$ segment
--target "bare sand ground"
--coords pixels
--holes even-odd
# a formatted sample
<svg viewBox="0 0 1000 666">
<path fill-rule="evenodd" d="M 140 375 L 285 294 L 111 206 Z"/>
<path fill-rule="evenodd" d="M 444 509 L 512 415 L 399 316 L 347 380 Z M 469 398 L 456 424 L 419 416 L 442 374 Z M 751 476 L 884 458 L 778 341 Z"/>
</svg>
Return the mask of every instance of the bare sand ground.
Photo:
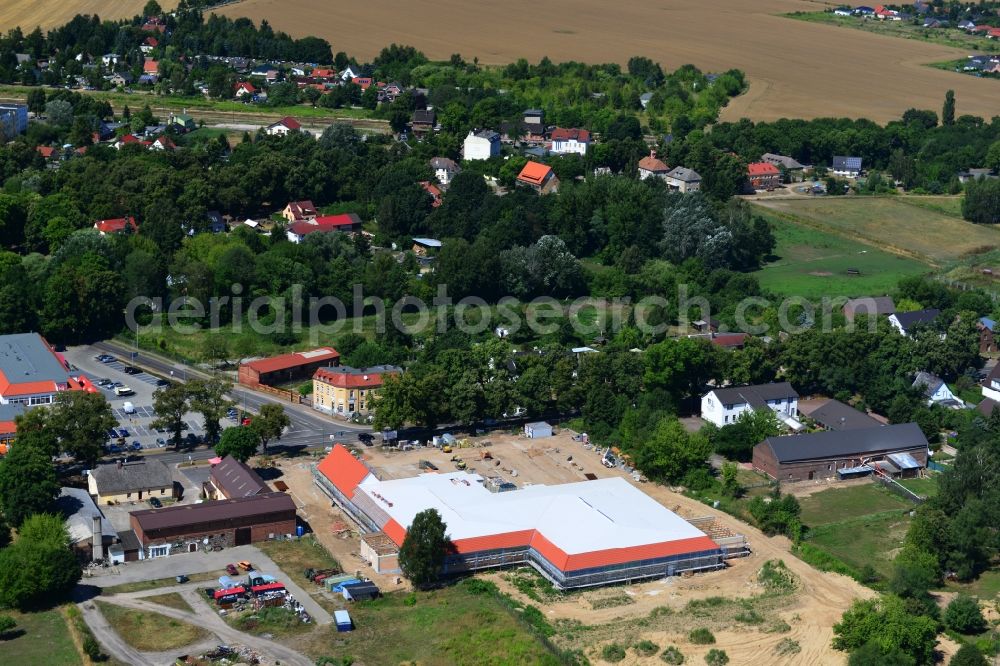
<svg viewBox="0 0 1000 666">
<path fill-rule="evenodd" d="M 727 107 L 723 119 L 771 120 L 783 117 L 867 117 L 882 122 L 899 117 L 908 107 L 940 109 L 946 89 L 955 89 L 959 112 L 991 117 L 1000 110 L 1000 83 L 925 67 L 921 64 L 968 56 L 960 50 L 854 30 L 787 19 L 777 14 L 800 10 L 812 12 L 824 4 L 799 0 L 763 0 L 754 4 L 741 0 L 628 0 L 612 3 L 595 0 L 514 0 L 500 5 L 482 0 L 444 0 L 404 3 L 393 0 L 371 0 L 358 12 L 348 12 L 323 0 L 247 0 L 216 10 L 224 15 L 268 19 L 274 27 L 298 36 L 316 34 L 329 40 L 333 47 L 361 59 L 372 59 L 384 45 L 394 42 L 413 45 L 435 59 L 445 59 L 455 52 L 488 64 L 505 64 L 523 56 L 534 62 L 546 55 L 555 61 L 626 62 L 631 55 L 647 55 L 671 69 L 690 62 L 707 71 L 744 70 L 751 79 L 750 91 Z"/>
</svg>

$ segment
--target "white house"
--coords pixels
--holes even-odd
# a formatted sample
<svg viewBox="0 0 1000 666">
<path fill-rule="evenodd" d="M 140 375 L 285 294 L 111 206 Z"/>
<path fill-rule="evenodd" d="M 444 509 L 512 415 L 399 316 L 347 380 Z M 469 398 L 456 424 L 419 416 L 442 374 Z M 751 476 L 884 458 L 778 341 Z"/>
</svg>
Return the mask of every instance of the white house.
<svg viewBox="0 0 1000 666">
<path fill-rule="evenodd" d="M 851 156 L 834 156 L 832 162 L 832 170 L 834 174 L 847 177 L 856 178 L 862 170 L 863 158 Z"/>
<path fill-rule="evenodd" d="M 268 126 L 265 130 L 266 134 L 273 136 L 285 136 L 292 131 L 297 130 L 301 130 L 301 125 L 293 117 L 285 117 L 279 121 Z"/>
<path fill-rule="evenodd" d="M 996 402 L 1000 402 L 1000 364 L 997 364 L 982 383 L 981 392 L 984 397 Z"/>
<path fill-rule="evenodd" d="M 699 174 L 693 170 L 684 167 L 678 166 L 666 174 L 665 179 L 666 183 L 671 190 L 677 191 L 684 193 L 697 192 L 700 188 L 701 178 Z"/>
<path fill-rule="evenodd" d="M 661 160 L 656 157 L 656 151 L 651 151 L 649 155 L 639 160 L 638 165 L 638 174 L 640 181 L 653 177 L 665 180 L 670 168 Z"/>
<path fill-rule="evenodd" d="M 941 312 L 937 309 L 926 309 L 908 312 L 897 312 L 889 315 L 888 321 L 901 335 L 906 336 L 916 327 L 920 325 L 927 325 L 934 321 Z"/>
<path fill-rule="evenodd" d="M 840 7 L 835 9 L 833 13 L 839 16 L 845 16 L 850 17 L 853 13 L 852 9 L 845 7 Z"/>
<path fill-rule="evenodd" d="M 964 408 L 964 401 L 956 397 L 944 381 L 932 373 L 922 371 L 917 373 L 914 381 L 911 387 L 922 390 L 927 400 L 928 407 L 933 404 L 937 404 L 955 409 L 960 409 Z"/>
<path fill-rule="evenodd" d="M 721 388 L 717 388 L 704 395 L 701 400 L 701 418 L 720 427 L 735 423 L 741 414 L 751 410 L 770 409 L 775 412 L 779 420 L 796 430 L 802 427 L 795 418 L 798 414 L 798 394 L 787 381 L 760 385 Z"/>
<path fill-rule="evenodd" d="M 340 77 L 342 81 L 347 82 L 363 75 L 363 71 L 359 66 L 349 65 L 341 72 Z"/>
<path fill-rule="evenodd" d="M 430 160 L 430 165 L 438 182 L 445 188 L 449 185 L 454 176 L 461 172 L 461 169 L 455 161 L 444 157 L 435 157 Z"/>
<path fill-rule="evenodd" d="M 496 132 L 488 130 L 484 130 L 477 133 L 470 131 L 468 136 L 465 138 L 463 148 L 463 158 L 466 160 L 487 160 L 500 154 L 500 135 Z"/>
<path fill-rule="evenodd" d="M 589 131 L 583 129 L 569 128 L 560 128 L 556 127 L 551 133 L 551 152 L 555 154 L 577 154 L 585 156 L 591 141 L 591 137 Z"/>
</svg>

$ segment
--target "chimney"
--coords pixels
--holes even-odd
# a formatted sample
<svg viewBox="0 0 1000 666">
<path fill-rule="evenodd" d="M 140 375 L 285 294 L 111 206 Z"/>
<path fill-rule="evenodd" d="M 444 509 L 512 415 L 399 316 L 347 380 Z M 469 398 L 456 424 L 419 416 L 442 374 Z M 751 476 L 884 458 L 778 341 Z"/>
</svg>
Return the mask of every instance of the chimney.
<svg viewBox="0 0 1000 666">
<path fill-rule="evenodd" d="M 650 156 L 652 159 L 656 159 L 657 154 L 655 149 L 651 149 L 650 152 Z"/>
<path fill-rule="evenodd" d="M 94 514 L 93 517 L 92 554 L 92 560 L 96 561 L 104 558 L 103 545 L 102 519 L 100 514 Z"/>
</svg>

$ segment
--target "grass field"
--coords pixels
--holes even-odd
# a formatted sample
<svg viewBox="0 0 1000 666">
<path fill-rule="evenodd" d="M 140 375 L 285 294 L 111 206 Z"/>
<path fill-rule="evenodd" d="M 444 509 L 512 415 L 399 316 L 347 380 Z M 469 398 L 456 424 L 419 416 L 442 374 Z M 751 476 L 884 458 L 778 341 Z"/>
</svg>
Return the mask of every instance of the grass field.
<svg viewBox="0 0 1000 666">
<path fill-rule="evenodd" d="M 985 251 L 1000 245 L 1000 231 L 983 225 L 974 225 L 951 213 L 955 207 L 954 198 L 942 197 L 911 198 L 909 197 L 822 197 L 810 199 L 767 200 L 756 202 L 787 220 L 797 222 L 808 227 L 833 233 L 937 266 L 958 260 L 964 256 Z"/>
<path fill-rule="evenodd" d="M 74 645 L 64 618 L 57 608 L 47 611 L 32 613 L 20 613 L 13 611 L 4 611 L 16 620 L 17 626 L 8 639 L 0 641 L 0 663 L 19 666 L 73 666 L 84 664 Z"/>
<path fill-rule="evenodd" d="M 415 604 L 408 605 L 408 594 L 393 593 L 371 602 L 354 603 L 349 609 L 356 629 L 348 633 L 324 632 L 314 633 L 299 645 L 309 656 L 331 655 L 352 655 L 368 664 L 447 664 L 457 666 L 490 666 L 550 663 L 551 656 L 529 631 L 489 594 L 472 595 L 462 583 L 441 589 L 414 595 Z"/>
<path fill-rule="evenodd" d="M 938 485 L 936 476 L 926 478 L 908 479 L 900 480 L 899 483 L 911 491 L 922 497 L 928 498 L 936 495 L 938 491 Z"/>
<path fill-rule="evenodd" d="M 158 579 L 146 580 L 123 584 L 102 589 L 102 594 L 109 595 L 120 593 L 144 591 L 177 585 L 177 582 L 175 578 Z M 189 581 L 196 582 L 213 581 L 222 573 L 221 572 L 206 572 L 189 575 Z"/>
<path fill-rule="evenodd" d="M 985 600 L 995 600 L 1000 601 L 1000 568 L 996 568 L 987 571 L 974 581 L 967 583 L 960 583 L 950 582 L 946 583 L 945 589 L 949 591 L 960 592 L 975 596 Z"/>
<path fill-rule="evenodd" d="M 804 524 L 813 527 L 839 522 L 859 517 L 898 509 L 902 511 L 912 507 L 911 503 L 872 483 L 868 485 L 860 485 L 841 488 L 834 488 L 813 494 L 800 500 L 802 511 L 801 517 Z"/>
<path fill-rule="evenodd" d="M 97 601 L 97 606 L 110 624 L 129 645 L 140 651 L 163 651 L 177 649 L 201 640 L 207 637 L 209 633 L 200 627 L 156 613 L 127 608 L 106 602 Z"/>
<path fill-rule="evenodd" d="M 996 82 L 963 76 L 922 65 L 966 57 L 965 50 L 786 18 L 780 15 L 798 11 L 814 11 L 822 6 L 803 0 L 684 2 L 677 0 L 632 0 L 611 4 L 593 0 L 548 0 L 541 20 L 524 20 L 538 11 L 538 5 L 528 0 L 515 0 L 496 13 L 485 0 L 441 0 L 429 11 L 422 5 L 372 0 L 361 13 L 330 12 L 328 0 L 246 0 L 214 10 L 231 17 L 266 18 L 274 28 L 298 36 L 316 34 L 360 60 L 371 60 L 387 43 L 412 44 L 432 58 L 445 60 L 453 53 L 488 64 L 506 64 L 522 57 L 537 63 L 544 55 L 555 61 L 625 62 L 633 55 L 648 56 L 671 70 L 689 62 L 706 71 L 724 71 L 737 66 L 749 75 L 750 90 L 723 110 L 723 119 L 773 120 L 784 117 L 867 117 L 882 122 L 899 118 L 908 107 L 940 109 L 945 90 L 955 89 L 960 111 L 990 118 L 996 113 Z M 829 53 L 850 53 L 850 65 Z M 878 77 L 858 74 L 863 72 L 879 72 Z"/>
<path fill-rule="evenodd" d="M 876 34 L 915 40 L 926 43 L 938 44 L 950 47 L 987 52 L 991 50 L 990 42 L 986 38 L 969 35 L 964 31 L 956 28 L 938 29 L 923 28 L 904 21 L 898 22 L 839 16 L 832 13 L 819 11 L 787 14 L 788 18 L 870 32 Z"/>
<path fill-rule="evenodd" d="M 870 565 L 883 576 L 888 576 L 891 571 L 891 563 L 897 550 L 902 546 L 910 521 L 908 515 L 900 511 L 856 518 L 844 521 L 822 525 L 811 531 L 808 542 L 858 570 Z"/>
<path fill-rule="evenodd" d="M 902 277 L 924 273 L 930 270 L 928 266 L 918 261 L 881 251 L 867 244 L 805 226 L 771 215 L 767 216 L 773 227 L 777 245 L 774 253 L 777 259 L 767 264 L 755 274 L 763 287 L 778 295 L 795 295 L 810 298 L 845 296 L 850 297 L 883 295 L 891 291 Z M 848 269 L 860 270 L 860 275 L 854 276 L 846 274 Z"/>
<path fill-rule="evenodd" d="M 257 546 L 279 566 L 286 575 L 294 579 L 301 584 L 305 585 L 304 572 L 307 568 L 321 569 L 328 568 L 340 568 L 340 564 L 332 557 L 328 551 L 313 538 L 308 536 L 302 539 L 291 541 L 268 541 L 262 542 Z"/>
<path fill-rule="evenodd" d="M 189 612 L 193 612 L 193 610 L 188 602 L 178 593 L 174 592 L 158 595 L 143 597 L 143 601 L 147 601 L 168 607 Z"/>
</svg>

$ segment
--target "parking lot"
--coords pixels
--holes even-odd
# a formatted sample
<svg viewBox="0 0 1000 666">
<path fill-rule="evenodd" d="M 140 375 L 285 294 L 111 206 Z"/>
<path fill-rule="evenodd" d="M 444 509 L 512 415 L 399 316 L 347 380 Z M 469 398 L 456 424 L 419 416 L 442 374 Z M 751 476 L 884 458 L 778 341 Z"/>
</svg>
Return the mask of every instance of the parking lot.
<svg viewBox="0 0 1000 666">
<path fill-rule="evenodd" d="M 115 454 L 123 450 L 117 442 L 119 437 L 125 439 L 125 450 L 145 450 L 165 447 L 170 434 L 156 429 L 150 425 L 156 416 L 153 406 L 153 394 L 162 382 L 160 378 L 141 371 L 133 373 L 126 372 L 127 362 L 119 358 L 104 363 L 95 357 L 102 353 L 89 346 L 69 347 L 65 353 L 66 360 L 97 384 L 111 405 L 113 414 L 119 423 L 117 437 L 109 433 L 108 451 Z M 200 439 L 204 433 L 203 420 L 199 414 L 189 413 L 185 415 L 185 437 L 189 433 Z M 113 382 L 132 388 L 132 394 L 120 396 L 114 392 Z M 102 379 L 111 382 L 111 386 L 99 386 Z M 129 412 L 125 411 L 127 402 L 133 407 Z M 128 434 L 122 435 L 121 428 Z"/>
</svg>

